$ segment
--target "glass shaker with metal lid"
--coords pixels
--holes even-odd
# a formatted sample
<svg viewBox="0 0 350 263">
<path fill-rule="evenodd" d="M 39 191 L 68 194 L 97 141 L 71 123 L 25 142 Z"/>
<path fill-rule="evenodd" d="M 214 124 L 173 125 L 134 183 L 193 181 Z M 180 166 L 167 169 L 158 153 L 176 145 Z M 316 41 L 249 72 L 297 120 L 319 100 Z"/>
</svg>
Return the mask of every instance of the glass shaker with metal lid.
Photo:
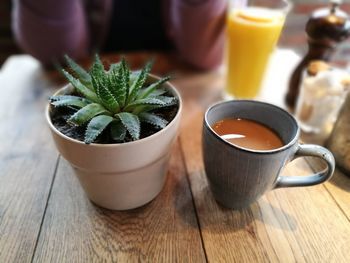
<svg viewBox="0 0 350 263">
<path fill-rule="evenodd" d="M 289 89 L 286 98 L 286 102 L 290 109 L 294 110 L 298 98 L 302 74 L 304 70 L 310 62 L 310 61 L 317 60 L 329 61 L 337 45 L 344 40 L 350 35 L 350 21 L 348 15 L 338 7 L 342 1 L 340 0 L 331 0 L 329 8 L 323 8 L 315 10 L 311 15 L 306 25 L 306 31 L 308 38 L 308 42 L 309 48 L 308 52 L 292 74 L 289 85 Z"/>
</svg>

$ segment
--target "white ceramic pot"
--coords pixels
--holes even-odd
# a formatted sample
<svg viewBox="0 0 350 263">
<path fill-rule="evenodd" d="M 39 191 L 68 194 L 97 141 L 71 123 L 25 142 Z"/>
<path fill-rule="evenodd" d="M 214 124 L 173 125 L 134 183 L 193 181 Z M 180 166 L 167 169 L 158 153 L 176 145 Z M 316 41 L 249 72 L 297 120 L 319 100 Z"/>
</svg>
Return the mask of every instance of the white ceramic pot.
<svg viewBox="0 0 350 263">
<path fill-rule="evenodd" d="M 114 210 L 123 210 L 132 209 L 143 205 L 154 199 L 162 189 L 166 178 L 168 162 L 172 146 L 176 138 L 178 132 L 182 107 L 182 101 L 178 92 L 169 82 L 163 85 L 179 100 L 179 108 L 177 113 L 173 120 L 163 129 L 152 135 L 136 141 L 119 144 L 97 144 L 93 143 L 88 145 L 80 141 L 71 138 L 63 134 L 55 128 L 51 121 L 50 115 L 51 105 L 48 106 L 46 112 L 46 118 L 56 145 L 60 153 L 71 165 L 74 169 L 79 180 L 90 200 L 100 206 Z M 55 95 L 69 94 L 74 90 L 70 84 L 55 93 Z M 159 79 L 150 75 L 150 79 Z"/>
</svg>

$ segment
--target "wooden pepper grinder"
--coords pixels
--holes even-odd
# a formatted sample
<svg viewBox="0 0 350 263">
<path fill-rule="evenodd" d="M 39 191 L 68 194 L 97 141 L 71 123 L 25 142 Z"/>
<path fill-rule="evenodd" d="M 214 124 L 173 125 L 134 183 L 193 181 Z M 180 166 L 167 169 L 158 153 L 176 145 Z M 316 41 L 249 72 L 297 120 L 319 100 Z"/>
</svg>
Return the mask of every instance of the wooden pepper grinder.
<svg viewBox="0 0 350 263">
<path fill-rule="evenodd" d="M 306 32 L 308 36 L 308 42 L 309 48 L 308 52 L 298 66 L 297 66 L 292 75 L 289 84 L 289 89 L 286 98 L 286 103 L 293 112 L 298 98 L 302 72 L 311 60 L 318 60 L 329 61 L 337 45 L 344 40 L 350 35 L 350 21 L 346 13 L 339 9 L 339 6 L 343 0 L 330 0 L 330 8 L 325 8 L 319 9 L 313 12 L 306 25 Z"/>
</svg>

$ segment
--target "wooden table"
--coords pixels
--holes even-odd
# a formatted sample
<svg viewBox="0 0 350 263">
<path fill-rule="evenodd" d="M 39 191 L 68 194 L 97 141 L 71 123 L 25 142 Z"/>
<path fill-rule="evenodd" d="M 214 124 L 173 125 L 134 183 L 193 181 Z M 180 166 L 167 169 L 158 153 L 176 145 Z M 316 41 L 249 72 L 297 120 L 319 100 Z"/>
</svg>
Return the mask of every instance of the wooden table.
<svg viewBox="0 0 350 263">
<path fill-rule="evenodd" d="M 201 129 L 203 113 L 210 103 L 218 99 L 223 83 L 221 71 L 206 73 L 197 72 L 185 67 L 172 56 L 163 54 L 156 54 L 158 64 L 154 72 L 160 74 L 170 72 L 174 77 L 174 83 L 181 92 L 185 103 L 180 135 L 173 150 L 167 182 L 161 194 L 148 205 L 128 212 L 113 212 L 98 207 L 89 202 L 67 162 L 60 157 L 53 144 L 44 116 L 44 109 L 48 97 L 60 84 L 56 83 L 57 75 L 45 73 L 37 61 L 28 56 L 14 56 L 7 60 L 0 73 L 0 262 L 207 262 L 350 262 L 350 178 L 337 172 L 331 181 L 321 185 L 305 188 L 280 189 L 269 192 L 248 209 L 241 211 L 228 210 L 218 205 L 209 191 L 203 168 L 201 153 Z M 284 170 L 284 175 L 307 175 L 313 170 L 305 159 L 298 159 Z M 150 55 L 144 54 L 127 56 L 135 68 Z M 117 57 L 109 56 L 105 60 L 114 61 Z"/>
</svg>

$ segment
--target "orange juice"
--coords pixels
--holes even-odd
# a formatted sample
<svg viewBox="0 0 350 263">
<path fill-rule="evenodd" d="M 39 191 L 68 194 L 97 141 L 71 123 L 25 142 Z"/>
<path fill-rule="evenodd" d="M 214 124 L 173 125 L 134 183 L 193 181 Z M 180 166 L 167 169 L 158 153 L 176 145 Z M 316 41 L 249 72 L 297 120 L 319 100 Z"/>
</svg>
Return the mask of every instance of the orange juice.
<svg viewBox="0 0 350 263">
<path fill-rule="evenodd" d="M 227 84 L 226 91 L 228 94 L 237 98 L 253 98 L 258 95 L 260 87 L 269 57 L 277 42 L 284 23 L 285 17 L 283 12 L 266 8 L 256 7 L 249 7 L 242 9 L 229 11 L 227 22 Z"/>
</svg>

